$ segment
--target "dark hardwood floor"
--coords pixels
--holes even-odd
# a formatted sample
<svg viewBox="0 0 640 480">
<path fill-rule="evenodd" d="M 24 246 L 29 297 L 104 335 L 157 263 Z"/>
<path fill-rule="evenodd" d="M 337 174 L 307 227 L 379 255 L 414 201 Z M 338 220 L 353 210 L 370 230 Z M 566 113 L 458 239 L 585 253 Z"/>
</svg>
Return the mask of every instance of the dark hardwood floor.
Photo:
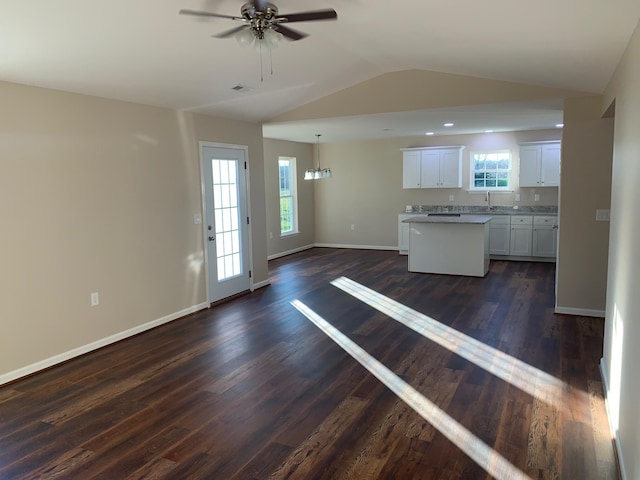
<svg viewBox="0 0 640 480">
<path fill-rule="evenodd" d="M 564 479 L 617 479 L 613 448 L 606 417 L 598 365 L 602 351 L 603 319 L 554 315 L 554 264 L 493 261 L 487 278 L 476 278 L 407 273 L 407 259 L 394 252 L 326 249 L 314 249 L 270 262 L 271 286 L 232 301 L 176 321 L 0 388 L 0 479 L 378 479 L 468 479 L 499 478 Z M 342 277 L 364 297 L 358 298 L 330 282 Z M 424 330 L 424 336 L 399 322 L 408 319 Z M 297 299 L 309 318 L 290 303 Z M 376 377 L 391 380 L 394 392 Z"/>
</svg>

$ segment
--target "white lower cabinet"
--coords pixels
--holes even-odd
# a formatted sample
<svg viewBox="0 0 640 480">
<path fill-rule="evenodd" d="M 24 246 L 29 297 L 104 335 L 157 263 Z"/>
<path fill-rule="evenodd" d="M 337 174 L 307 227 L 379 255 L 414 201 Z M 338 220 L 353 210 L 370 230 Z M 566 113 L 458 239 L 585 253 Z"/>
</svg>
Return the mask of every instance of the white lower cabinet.
<svg viewBox="0 0 640 480">
<path fill-rule="evenodd" d="M 404 255 L 408 254 L 409 243 L 410 225 L 409 223 L 403 223 L 403 220 L 416 216 L 416 214 L 399 214 L 398 231 L 398 242 L 399 254 Z"/>
<path fill-rule="evenodd" d="M 532 256 L 532 240 L 533 218 L 532 216 L 515 216 L 511 218 L 510 256 Z"/>
<path fill-rule="evenodd" d="M 510 227 L 511 224 L 509 215 L 498 215 L 493 217 L 490 223 L 489 240 L 489 250 L 491 255 L 497 255 L 508 256 L 510 253 L 510 238 L 511 234 Z"/>
<path fill-rule="evenodd" d="M 557 217 L 553 216 L 537 216 L 539 217 L 534 217 L 532 243 L 532 255 L 539 257 L 556 257 L 557 253 Z"/>
<path fill-rule="evenodd" d="M 489 255 L 504 257 L 528 257 L 555 258 L 557 254 L 557 216 L 505 215 L 493 215 L 489 230 Z M 398 215 L 398 249 L 400 255 L 407 255 L 409 248 L 410 225 L 402 220 L 419 215 L 415 213 L 407 214 Z"/>
</svg>

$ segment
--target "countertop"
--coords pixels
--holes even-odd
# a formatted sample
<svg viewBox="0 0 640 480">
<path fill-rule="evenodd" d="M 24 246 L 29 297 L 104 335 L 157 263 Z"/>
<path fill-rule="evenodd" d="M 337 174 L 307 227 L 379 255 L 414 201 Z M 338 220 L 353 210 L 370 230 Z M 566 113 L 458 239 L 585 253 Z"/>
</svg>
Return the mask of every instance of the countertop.
<svg viewBox="0 0 640 480">
<path fill-rule="evenodd" d="M 403 220 L 403 223 L 425 223 L 468 224 L 484 224 L 491 221 L 491 216 L 485 216 L 465 215 L 457 216 L 440 216 L 419 215 Z"/>
<path fill-rule="evenodd" d="M 486 207 L 476 206 L 436 205 L 413 205 L 410 211 L 403 210 L 399 212 L 400 214 L 425 215 L 432 213 L 454 213 L 463 215 L 494 216 L 508 215 L 547 216 L 558 216 L 558 210 L 556 206 L 522 206 L 517 208 L 502 206 L 493 206 L 490 210 Z"/>
</svg>

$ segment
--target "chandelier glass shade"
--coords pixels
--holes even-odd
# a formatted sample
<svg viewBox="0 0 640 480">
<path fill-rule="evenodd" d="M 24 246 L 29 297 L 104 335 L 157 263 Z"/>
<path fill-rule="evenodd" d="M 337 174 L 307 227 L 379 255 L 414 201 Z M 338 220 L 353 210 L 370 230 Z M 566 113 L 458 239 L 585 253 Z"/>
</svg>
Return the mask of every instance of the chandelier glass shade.
<svg viewBox="0 0 640 480">
<path fill-rule="evenodd" d="M 305 173 L 304 180 L 311 180 L 329 178 L 333 177 L 330 168 L 326 168 L 322 169 L 320 166 L 320 147 L 319 143 L 321 134 L 316 134 L 317 140 L 317 157 L 318 161 L 316 169 L 308 169 Z"/>
</svg>

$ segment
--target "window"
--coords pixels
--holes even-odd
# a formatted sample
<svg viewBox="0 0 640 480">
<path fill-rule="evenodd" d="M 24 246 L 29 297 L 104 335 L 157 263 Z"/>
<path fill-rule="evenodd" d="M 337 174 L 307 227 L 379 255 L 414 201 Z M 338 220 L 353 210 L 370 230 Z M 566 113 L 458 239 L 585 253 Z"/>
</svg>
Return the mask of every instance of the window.
<svg viewBox="0 0 640 480">
<path fill-rule="evenodd" d="M 470 187 L 471 190 L 492 190 L 509 189 L 511 186 L 510 182 L 511 164 L 511 156 L 508 150 L 496 151 L 471 152 L 470 161 L 470 176 L 471 174 Z"/>
<path fill-rule="evenodd" d="M 279 181 L 280 203 L 280 228 L 281 236 L 284 236 L 298 233 L 296 186 L 296 159 L 291 157 L 279 157 Z"/>
</svg>

